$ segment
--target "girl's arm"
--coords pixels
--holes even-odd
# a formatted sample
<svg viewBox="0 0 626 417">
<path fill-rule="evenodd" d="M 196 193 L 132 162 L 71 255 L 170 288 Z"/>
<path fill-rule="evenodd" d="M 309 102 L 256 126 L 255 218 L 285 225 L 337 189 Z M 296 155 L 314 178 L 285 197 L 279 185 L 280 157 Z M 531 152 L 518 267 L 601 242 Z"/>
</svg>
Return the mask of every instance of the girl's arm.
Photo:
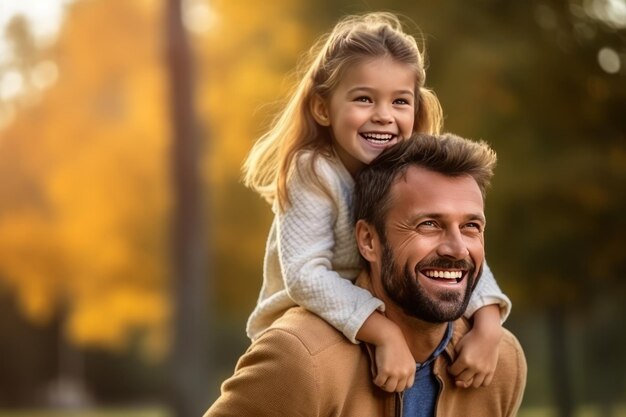
<svg viewBox="0 0 626 417">
<path fill-rule="evenodd" d="M 277 236 L 280 264 L 286 290 L 294 302 L 318 315 L 340 331 L 353 343 L 357 343 L 356 334 L 368 317 L 375 311 L 383 308 L 383 303 L 366 290 L 354 285 L 352 281 L 341 276 L 334 268 L 339 266 L 352 270 L 344 272 L 354 279 L 359 267 L 359 257 L 355 241 L 350 209 L 353 186 L 352 179 L 346 170 L 323 157 L 318 157 L 316 167 L 316 174 L 328 192 L 323 192 L 312 184 L 312 179 L 302 177 L 296 168 L 288 183 L 288 190 L 291 204 L 285 211 L 277 213 Z M 305 164 L 309 161 L 301 157 L 297 162 Z"/>
<path fill-rule="evenodd" d="M 481 308 L 485 306 L 494 304 L 499 306 L 500 323 L 504 323 L 510 313 L 512 306 L 510 299 L 502 292 L 497 283 L 494 276 L 486 262 L 483 264 L 483 272 L 472 294 L 464 316 L 469 319 L 473 317 L 476 312 Z"/>
<path fill-rule="evenodd" d="M 413 385 L 416 371 L 416 364 L 401 330 L 397 325 L 382 314 L 376 311 L 366 320 L 356 335 L 358 339 L 375 346 L 375 361 L 376 369 L 373 382 L 382 389 L 389 392 L 401 392 Z"/>
<path fill-rule="evenodd" d="M 497 284 L 493 275 L 485 262 L 482 275 L 472 294 L 465 316 L 471 318 L 472 330 L 466 334 L 456 346 L 458 357 L 449 369 L 450 373 L 455 376 L 457 386 L 464 387 L 474 386 L 475 387 L 486 386 L 490 384 L 497 364 L 502 328 L 501 324 L 509 315 L 511 308 L 511 303 L 508 297 L 504 295 Z"/>
</svg>

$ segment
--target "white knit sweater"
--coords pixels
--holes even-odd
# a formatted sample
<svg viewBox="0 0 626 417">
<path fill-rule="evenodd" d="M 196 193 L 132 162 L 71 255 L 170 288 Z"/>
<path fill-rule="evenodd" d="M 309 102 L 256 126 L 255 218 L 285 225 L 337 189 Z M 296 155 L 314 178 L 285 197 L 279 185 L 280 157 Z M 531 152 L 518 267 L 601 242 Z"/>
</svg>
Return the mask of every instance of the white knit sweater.
<svg viewBox="0 0 626 417">
<path fill-rule="evenodd" d="M 288 209 L 281 211 L 274 207 L 275 217 L 270 230 L 265 254 L 263 284 L 257 304 L 248 321 L 247 334 L 253 340 L 275 320 L 291 307 L 299 305 L 320 316 L 340 331 L 353 343 L 357 343 L 356 334 L 366 319 L 376 310 L 384 310 L 383 302 L 364 289 L 352 284 L 360 269 L 351 213 L 354 181 L 339 159 L 320 156 L 315 161 L 315 172 L 329 193 L 324 193 L 298 174 L 296 169 L 288 184 L 288 191 L 291 203 Z M 511 301 L 501 291 L 486 264 L 483 273 L 473 294 L 465 314 L 468 318 L 480 307 L 491 304 L 499 304 L 503 322 L 511 310 Z M 307 163 L 312 153 L 304 153 L 298 159 L 299 164 Z"/>
</svg>

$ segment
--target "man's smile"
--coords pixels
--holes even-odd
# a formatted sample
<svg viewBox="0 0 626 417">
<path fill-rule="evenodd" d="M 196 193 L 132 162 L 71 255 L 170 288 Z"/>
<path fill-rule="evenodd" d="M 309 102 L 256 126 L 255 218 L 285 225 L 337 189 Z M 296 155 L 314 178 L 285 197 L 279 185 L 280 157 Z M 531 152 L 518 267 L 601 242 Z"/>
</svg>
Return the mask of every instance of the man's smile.
<svg viewBox="0 0 626 417">
<path fill-rule="evenodd" d="M 455 283 L 460 283 L 467 271 L 455 270 L 452 271 L 448 270 L 424 269 L 420 272 L 427 277 L 435 280 L 439 280 L 444 282 Z"/>
</svg>

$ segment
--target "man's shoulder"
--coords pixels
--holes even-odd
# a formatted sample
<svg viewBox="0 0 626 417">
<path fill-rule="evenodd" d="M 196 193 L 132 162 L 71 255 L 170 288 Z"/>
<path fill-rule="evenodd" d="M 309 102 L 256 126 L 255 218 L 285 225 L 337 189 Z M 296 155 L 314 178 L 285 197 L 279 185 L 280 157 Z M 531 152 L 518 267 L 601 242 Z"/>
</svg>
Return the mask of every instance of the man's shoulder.
<svg viewBox="0 0 626 417">
<path fill-rule="evenodd" d="M 502 362 L 504 362 L 508 369 L 516 374 L 525 376 L 527 371 L 527 366 L 525 357 L 522 346 L 514 334 L 509 331 L 508 329 L 504 328 L 502 337 L 500 343 L 499 355 Z"/>
<path fill-rule="evenodd" d="M 502 348 L 517 352 L 523 352 L 520 342 L 512 332 L 505 328 L 503 328 L 503 333 L 501 341 L 501 348 Z"/>
<path fill-rule="evenodd" d="M 288 310 L 267 329 L 261 335 L 259 339 L 270 337 L 280 340 L 291 339 L 297 341 L 310 355 L 314 356 L 331 349 L 339 349 L 343 350 L 358 349 L 358 346 L 353 344 L 346 339 L 345 336 L 321 318 L 301 307 L 293 307 Z"/>
<path fill-rule="evenodd" d="M 259 336 L 239 360 L 234 375 L 223 383 L 221 395 L 204 417 L 249 416 L 362 416 L 383 415 L 379 411 L 383 405 L 382 398 L 370 377 L 370 365 L 368 357 L 360 346 L 351 343 L 339 332 L 320 318 L 298 306 L 290 309 Z"/>
</svg>

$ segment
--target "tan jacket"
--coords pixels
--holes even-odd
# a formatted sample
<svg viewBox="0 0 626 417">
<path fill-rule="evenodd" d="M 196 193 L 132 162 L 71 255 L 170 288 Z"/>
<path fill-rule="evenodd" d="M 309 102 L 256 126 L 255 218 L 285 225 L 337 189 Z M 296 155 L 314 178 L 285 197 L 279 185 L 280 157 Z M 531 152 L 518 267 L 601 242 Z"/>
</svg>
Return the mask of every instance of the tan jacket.
<svg viewBox="0 0 626 417">
<path fill-rule="evenodd" d="M 223 383 L 221 395 L 206 413 L 204 417 L 279 417 L 348 417 L 401 416 L 401 395 L 388 394 L 372 384 L 370 356 L 363 344 L 357 345 L 351 343 L 339 332 L 317 316 L 299 307 L 289 310 L 256 340 L 239 360 L 234 375 Z M 436 417 L 482 417 L 515 416 L 520 405 L 526 380 L 526 362 L 520 344 L 512 334 L 505 330 L 500 347 L 498 365 L 491 385 L 486 388 L 457 389 L 445 369 L 455 358 L 454 346 L 469 329 L 467 322 L 462 318 L 454 323 L 454 334 L 446 350 L 435 362 L 435 373 L 441 385 L 436 408 Z"/>
</svg>

